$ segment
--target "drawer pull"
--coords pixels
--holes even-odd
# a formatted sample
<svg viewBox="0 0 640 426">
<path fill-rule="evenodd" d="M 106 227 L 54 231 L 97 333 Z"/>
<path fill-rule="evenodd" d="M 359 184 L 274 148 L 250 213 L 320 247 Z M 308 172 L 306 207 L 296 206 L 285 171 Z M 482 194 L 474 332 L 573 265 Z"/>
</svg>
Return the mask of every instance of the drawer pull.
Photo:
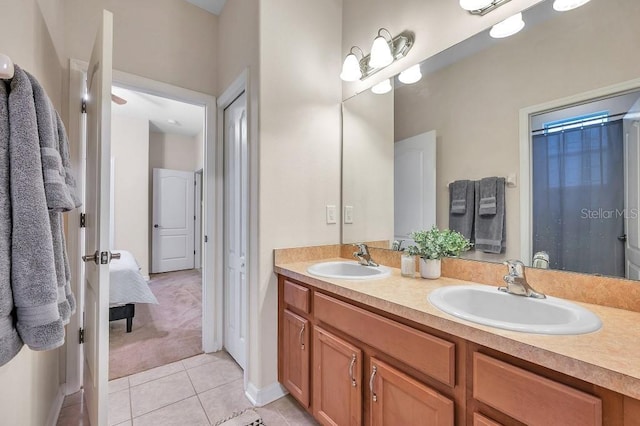
<svg viewBox="0 0 640 426">
<path fill-rule="evenodd" d="M 301 347 L 301 350 L 305 350 L 305 347 L 303 337 L 305 329 L 305 325 L 303 324 L 300 330 L 299 335 L 299 339 Z"/>
<path fill-rule="evenodd" d="M 356 356 L 357 355 L 353 354 L 349 368 L 349 376 L 351 380 L 352 386 L 352 387 L 356 387 L 357 385 L 356 379 L 354 378 L 353 373 L 354 366 L 356 362 Z"/>
<path fill-rule="evenodd" d="M 374 391 L 374 384 L 375 376 L 377 372 L 377 366 L 373 366 L 372 368 L 372 372 L 369 385 L 372 396 L 373 401 L 376 402 L 377 402 L 377 396 L 375 392 Z"/>
</svg>

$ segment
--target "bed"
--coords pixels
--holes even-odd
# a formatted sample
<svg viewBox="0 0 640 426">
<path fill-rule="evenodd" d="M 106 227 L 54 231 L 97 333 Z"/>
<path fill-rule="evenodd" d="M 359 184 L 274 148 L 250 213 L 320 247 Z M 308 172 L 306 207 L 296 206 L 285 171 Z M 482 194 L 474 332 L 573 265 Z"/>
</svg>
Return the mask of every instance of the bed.
<svg viewBox="0 0 640 426">
<path fill-rule="evenodd" d="M 123 250 L 114 250 L 112 251 L 121 254 L 120 259 L 113 259 L 109 265 L 110 273 L 110 298 L 109 321 L 114 321 L 123 319 L 127 319 L 126 328 L 127 333 L 132 332 L 132 324 L 135 313 L 135 303 L 142 303 L 159 304 L 146 281 L 140 272 L 140 268 L 134 256 L 130 252 Z"/>
</svg>

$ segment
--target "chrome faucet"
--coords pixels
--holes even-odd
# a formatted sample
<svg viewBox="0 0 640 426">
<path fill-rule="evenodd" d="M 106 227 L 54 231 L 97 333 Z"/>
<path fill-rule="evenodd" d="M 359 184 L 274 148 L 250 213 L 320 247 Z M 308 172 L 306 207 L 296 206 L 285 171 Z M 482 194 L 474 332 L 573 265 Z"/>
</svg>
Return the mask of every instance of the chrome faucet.
<svg viewBox="0 0 640 426">
<path fill-rule="evenodd" d="M 524 269 L 526 268 L 520 260 L 508 260 L 503 263 L 507 265 L 509 273 L 503 277 L 507 287 L 499 287 L 498 289 L 507 293 L 528 297 L 543 299 L 547 297 L 545 295 L 536 291 L 527 283 Z"/>
<path fill-rule="evenodd" d="M 357 243 L 353 245 L 358 247 L 358 251 L 354 252 L 353 255 L 358 261 L 360 265 L 367 266 L 372 266 L 377 267 L 379 265 L 371 259 L 371 256 L 365 243 Z"/>
</svg>

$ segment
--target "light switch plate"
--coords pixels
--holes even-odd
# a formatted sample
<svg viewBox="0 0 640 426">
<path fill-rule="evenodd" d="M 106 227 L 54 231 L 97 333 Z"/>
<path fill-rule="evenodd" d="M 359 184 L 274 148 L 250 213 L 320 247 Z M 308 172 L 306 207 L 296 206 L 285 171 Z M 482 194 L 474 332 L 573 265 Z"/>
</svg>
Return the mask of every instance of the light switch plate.
<svg viewBox="0 0 640 426">
<path fill-rule="evenodd" d="M 347 224 L 352 224 L 353 222 L 353 206 L 350 206 L 346 205 L 344 211 L 344 223 Z"/>
<path fill-rule="evenodd" d="M 329 224 L 336 224 L 337 222 L 337 210 L 335 205 L 327 205 L 326 208 L 326 223 Z"/>
</svg>

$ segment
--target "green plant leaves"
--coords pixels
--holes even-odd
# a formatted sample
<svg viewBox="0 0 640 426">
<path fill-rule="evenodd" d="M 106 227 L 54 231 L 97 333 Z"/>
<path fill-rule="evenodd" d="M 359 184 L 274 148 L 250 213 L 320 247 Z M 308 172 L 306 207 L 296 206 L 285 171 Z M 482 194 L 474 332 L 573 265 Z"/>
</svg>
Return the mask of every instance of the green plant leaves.
<svg viewBox="0 0 640 426">
<path fill-rule="evenodd" d="M 425 259 L 439 259 L 443 257 L 456 257 L 461 253 L 470 249 L 472 245 L 468 239 L 458 232 L 447 229 L 440 230 L 435 226 L 428 230 L 416 231 L 409 234 L 416 244 L 407 248 L 410 255 L 417 255 Z"/>
</svg>

